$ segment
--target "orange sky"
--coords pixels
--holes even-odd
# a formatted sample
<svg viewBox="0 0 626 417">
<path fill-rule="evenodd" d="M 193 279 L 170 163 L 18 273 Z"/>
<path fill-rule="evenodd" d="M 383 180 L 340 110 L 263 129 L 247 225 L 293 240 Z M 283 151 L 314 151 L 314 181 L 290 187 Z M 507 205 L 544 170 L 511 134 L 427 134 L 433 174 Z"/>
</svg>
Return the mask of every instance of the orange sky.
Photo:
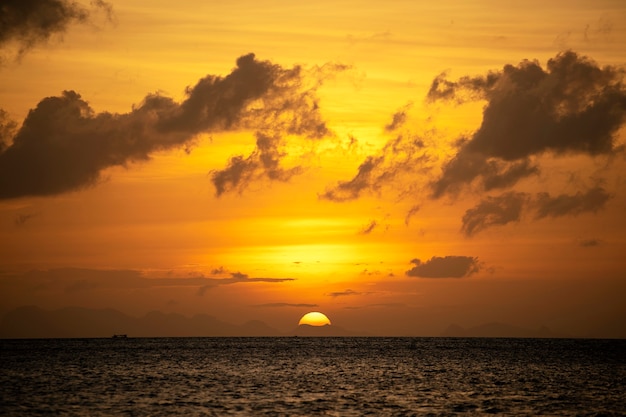
<svg viewBox="0 0 626 417">
<path fill-rule="evenodd" d="M 533 1 L 510 5 L 497 1 L 320 1 L 306 5 L 288 1 L 160 1 L 134 0 L 94 3 L 45 0 L 41 4 L 64 4 L 63 13 L 41 12 L 58 23 L 50 33 L 42 29 L 35 10 L 7 9 L 12 19 L 0 33 L 0 297 L 0 315 L 20 306 L 114 308 L 137 317 L 155 309 L 189 315 L 204 313 L 237 324 L 256 318 L 279 330 L 291 329 L 306 311 L 323 311 L 336 326 L 383 335 L 437 335 L 454 322 L 466 328 L 495 321 L 534 329 L 544 325 L 562 334 L 625 337 L 626 243 L 626 127 L 626 5 L 621 1 Z"/>
</svg>

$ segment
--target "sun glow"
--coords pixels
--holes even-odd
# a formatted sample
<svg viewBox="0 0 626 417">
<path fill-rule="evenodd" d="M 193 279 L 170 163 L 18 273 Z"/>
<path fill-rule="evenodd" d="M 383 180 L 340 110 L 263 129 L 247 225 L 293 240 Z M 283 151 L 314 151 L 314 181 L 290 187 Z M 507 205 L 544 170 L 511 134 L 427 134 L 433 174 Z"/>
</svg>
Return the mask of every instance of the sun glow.
<svg viewBox="0 0 626 417">
<path fill-rule="evenodd" d="M 331 325 L 331 322 L 325 314 L 318 312 L 309 312 L 302 317 L 297 325 L 301 325 L 320 326 Z"/>
</svg>

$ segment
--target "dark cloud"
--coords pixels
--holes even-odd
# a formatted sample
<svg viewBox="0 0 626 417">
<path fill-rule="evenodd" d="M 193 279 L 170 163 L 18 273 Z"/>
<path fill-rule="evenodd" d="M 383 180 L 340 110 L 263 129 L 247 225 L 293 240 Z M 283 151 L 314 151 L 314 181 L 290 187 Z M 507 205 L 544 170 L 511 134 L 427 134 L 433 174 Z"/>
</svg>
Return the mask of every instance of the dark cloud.
<svg viewBox="0 0 626 417">
<path fill-rule="evenodd" d="M 282 302 L 278 303 L 269 303 L 254 305 L 254 307 L 261 308 L 282 308 L 286 307 L 305 308 L 309 308 L 318 307 L 318 305 L 316 304 L 298 303 L 287 303 Z"/>
<path fill-rule="evenodd" d="M 438 198 L 447 193 L 457 193 L 464 186 L 477 178 L 481 179 L 484 190 L 508 188 L 514 185 L 520 180 L 529 176 L 539 174 L 539 167 L 531 163 L 529 159 L 513 162 L 500 160 L 493 158 L 486 158 L 479 153 L 462 149 L 450 160 L 444 164 L 442 176 L 432 184 L 434 198 Z"/>
<path fill-rule="evenodd" d="M 378 224 L 376 220 L 373 220 L 363 228 L 359 233 L 362 234 L 370 234 L 378 225 Z"/>
<path fill-rule="evenodd" d="M 102 0 L 92 0 L 89 8 L 75 1 L 67 0 L 3 0 L 0 6 L 0 49 L 10 44 L 15 44 L 17 48 L 17 59 L 36 45 L 47 42 L 54 34 L 63 34 L 73 23 L 84 23 L 90 20 L 94 12 L 104 12 L 110 21 L 113 16 L 112 5 Z"/>
<path fill-rule="evenodd" d="M 327 295 L 334 298 L 338 297 L 351 296 L 363 295 L 365 293 L 355 291 L 350 289 L 347 289 L 343 291 L 333 292 L 332 292 Z"/>
<path fill-rule="evenodd" d="M 495 197 L 490 196 L 481 201 L 478 205 L 466 211 L 462 219 L 462 230 L 466 236 L 471 236 L 478 232 L 495 225 L 504 225 L 511 222 L 519 222 L 524 207 L 530 198 L 526 193 L 514 192 L 508 192 Z"/>
<path fill-rule="evenodd" d="M 318 139 L 329 132 L 320 116 L 313 88 L 302 91 L 304 76 L 301 67 L 285 68 L 267 61 L 258 61 L 252 53 L 238 58 L 236 68 L 225 77 L 208 75 L 186 91 L 186 99 L 180 103 L 159 94 L 148 95 L 139 106 L 126 114 L 97 113 L 74 91 L 65 91 L 61 96 L 44 98 L 28 115 L 8 146 L 0 154 L 0 199 L 37 195 L 51 195 L 79 189 L 96 183 L 104 169 L 114 166 L 124 166 L 131 162 L 148 160 L 152 152 L 190 145 L 198 133 L 245 129 L 257 130 L 257 148 L 249 158 L 235 157 L 225 170 L 213 173 L 213 180 L 218 194 L 245 186 L 246 182 L 262 176 L 274 180 L 284 180 L 298 171 L 297 167 L 286 170 L 280 167 L 282 134 L 296 134 Z"/>
<path fill-rule="evenodd" d="M 302 172 L 302 167 L 298 166 L 287 168 L 281 167 L 280 161 L 286 154 L 287 145 L 285 135 L 297 135 L 312 139 L 319 139 L 332 134 L 319 112 L 319 101 L 316 96 L 316 91 L 323 81 L 339 72 L 346 70 L 350 67 L 340 64 L 327 64 L 311 68 L 307 73 L 300 67 L 296 67 L 292 70 L 293 74 L 281 75 L 278 79 L 280 94 L 262 96 L 263 107 L 253 109 L 250 113 L 252 126 L 260 130 L 256 134 L 256 146 L 249 156 L 237 155 L 229 160 L 226 168 L 212 171 L 210 175 L 218 197 L 227 192 L 235 191 L 241 192 L 253 182 L 263 178 L 275 181 L 287 181 L 293 176 Z M 312 80 L 314 84 L 307 87 L 303 86 L 305 79 Z"/>
<path fill-rule="evenodd" d="M 280 160 L 285 154 L 281 151 L 282 141 L 279 136 L 269 136 L 261 132 L 257 132 L 256 149 L 247 157 L 240 155 L 232 157 L 229 161 L 226 169 L 212 171 L 211 178 L 216 190 L 216 195 L 219 196 L 227 192 L 236 190 L 241 192 L 251 183 L 264 178 L 275 181 L 287 181 L 293 176 L 301 172 L 302 168 L 298 166 L 286 169 L 280 166 Z"/>
<path fill-rule="evenodd" d="M 405 217 L 405 225 L 408 226 L 412 217 L 420 210 L 420 206 L 418 205 L 414 205 L 407 213 Z"/>
<path fill-rule="evenodd" d="M 516 189 L 520 181 L 543 173 L 545 161 L 566 156 L 606 157 L 609 162 L 613 154 L 625 148 L 616 137 L 626 121 L 626 88 L 624 84 L 624 69 L 613 66 L 600 66 L 588 57 L 569 51 L 556 55 L 543 67 L 536 61 L 523 61 L 517 65 L 506 65 L 499 71 L 493 71 L 481 76 L 466 76 L 452 81 L 445 72 L 433 79 L 426 101 L 453 101 L 459 104 L 470 101 L 482 100 L 486 102 L 480 127 L 469 136 L 457 138 L 452 156 L 442 162 L 442 172 L 427 183 L 430 198 L 438 199 L 448 195 L 456 196 L 469 187 L 475 195 L 500 191 L 500 195 L 487 195 L 474 207 L 466 211 L 462 221 L 462 232 L 469 236 L 493 226 L 520 221 L 524 211 L 530 212 L 529 218 L 557 217 L 597 211 L 604 208 L 611 195 L 602 186 L 554 197 L 547 193 L 527 194 Z M 424 145 L 424 142 L 404 133 L 388 142 L 381 151 L 367 157 L 351 180 L 338 182 L 320 197 L 336 201 L 344 201 L 358 198 L 368 191 L 376 192 L 398 181 L 398 175 L 405 174 L 402 183 L 408 185 L 401 192 L 402 197 L 416 198 L 421 191 L 420 182 L 431 172 L 437 152 Z M 407 123 L 406 109 L 395 113 L 385 130 L 390 132 Z M 404 220 L 407 225 L 415 210 L 411 209 Z"/>
<path fill-rule="evenodd" d="M 419 259 L 414 259 L 410 262 L 416 266 L 406 271 L 406 275 L 413 277 L 432 278 L 457 278 L 466 277 L 478 272 L 481 268 L 477 258 L 465 256 L 451 256 L 439 257 L 435 256 L 427 261 L 423 262 Z"/>
<path fill-rule="evenodd" d="M 555 217 L 559 217 L 569 215 L 577 215 L 586 212 L 596 212 L 604 207 L 606 203 L 612 196 L 601 187 L 597 186 L 585 192 L 579 192 L 573 195 L 563 194 L 553 197 L 546 193 L 539 193 L 535 200 L 536 218 Z"/>
<path fill-rule="evenodd" d="M 447 192 L 454 192 L 478 177 L 482 177 L 485 188 L 504 188 L 513 185 L 520 179 L 538 172 L 539 168 L 529 162 L 529 158 L 549 152 L 555 155 L 569 154 L 608 155 L 616 150 L 616 134 L 626 119 L 626 89 L 623 84 L 624 70 L 610 66 L 601 67 L 589 58 L 567 51 L 549 60 L 545 69 L 536 61 L 523 61 L 517 66 L 507 65 L 500 71 L 477 77 L 463 77 L 456 81 L 449 81 L 445 74 L 435 78 L 428 94 L 428 100 L 456 100 L 461 102 L 478 99 L 486 100 L 481 126 L 469 139 L 463 142 L 457 154 L 445 165 L 441 178 L 433 184 L 433 195 L 438 198 Z"/>
<path fill-rule="evenodd" d="M 578 192 L 574 194 L 562 194 L 553 197 L 549 193 L 543 192 L 538 193 L 533 197 L 526 193 L 516 192 L 511 191 L 497 196 L 491 196 L 484 199 L 473 208 L 466 211 L 462 219 L 462 230 L 467 236 L 471 236 L 490 227 L 520 221 L 523 212 L 534 212 L 533 217 L 537 219 L 552 217 L 574 216 L 588 212 L 594 213 L 603 208 L 611 196 L 604 188 L 597 186 L 583 192 Z"/>
<path fill-rule="evenodd" d="M 320 196 L 321 198 L 339 202 L 351 200 L 359 198 L 362 191 L 376 188 L 376 178 L 374 178 L 375 169 L 383 162 L 384 158 L 380 157 L 369 156 L 359 167 L 357 175 L 352 179 L 348 181 L 341 181 L 334 187 L 326 190 L 326 192 Z"/>
<path fill-rule="evenodd" d="M 293 281 L 295 278 L 251 278 L 239 272 L 231 273 L 229 278 L 212 278 L 203 276 L 155 278 L 146 277 L 140 270 L 97 270 L 77 268 L 60 268 L 47 270 L 35 270 L 22 274 L 3 276 L 0 285 L 7 285 L 13 287 L 21 287 L 29 292 L 36 291 L 73 292 L 100 289 L 133 289 L 173 287 L 184 287 L 197 288 L 198 294 L 202 295 L 209 289 L 217 286 L 244 283 L 279 283 Z"/>
<path fill-rule="evenodd" d="M 404 108 L 398 111 L 392 115 L 392 119 L 390 123 L 384 127 L 387 132 L 391 132 L 398 129 L 404 125 L 407 120 L 408 116 L 407 112 L 411 106 L 411 104 L 407 104 Z"/>
<path fill-rule="evenodd" d="M 16 122 L 10 119 L 8 113 L 4 110 L 0 108 L 0 154 L 10 145 L 12 139 L 16 132 L 18 127 Z"/>
<path fill-rule="evenodd" d="M 578 242 L 578 244 L 582 247 L 588 248 L 589 247 L 596 247 L 602 244 L 602 241 L 598 239 L 593 238 L 589 238 L 587 239 L 583 239 Z"/>
<path fill-rule="evenodd" d="M 203 278 L 203 284 L 198 289 L 197 295 L 201 296 L 205 294 L 207 290 L 218 286 L 242 283 L 256 283 L 260 282 L 269 283 L 279 283 L 283 282 L 294 281 L 294 278 L 270 278 L 264 277 L 256 278 L 251 278 L 246 274 L 239 272 L 232 272 L 229 278 Z"/>
</svg>

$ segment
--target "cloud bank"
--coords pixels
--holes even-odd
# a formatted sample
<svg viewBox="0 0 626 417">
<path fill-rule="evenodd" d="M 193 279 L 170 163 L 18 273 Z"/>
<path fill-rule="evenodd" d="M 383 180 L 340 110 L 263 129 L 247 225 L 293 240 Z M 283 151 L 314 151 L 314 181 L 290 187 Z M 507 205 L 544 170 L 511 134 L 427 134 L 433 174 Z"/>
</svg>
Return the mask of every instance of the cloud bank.
<svg viewBox="0 0 626 417">
<path fill-rule="evenodd" d="M 114 166 L 125 166 L 129 163 L 148 160 L 153 152 L 189 145 L 199 133 L 229 131 L 240 129 L 256 130 L 256 149 L 247 159 L 242 156 L 233 158 L 224 170 L 213 172 L 212 179 L 218 195 L 231 190 L 244 188 L 248 182 L 263 177 L 273 180 L 285 180 L 298 172 L 300 168 L 282 169 L 279 161 L 284 155 L 282 135 L 289 134 L 301 135 L 312 138 L 321 138 L 329 132 L 319 113 L 315 90 L 316 86 L 303 90 L 305 74 L 301 67 L 286 68 L 268 61 L 258 61 L 252 53 L 240 57 L 231 73 L 224 77 L 208 75 L 186 90 L 186 98 L 180 103 L 159 94 L 150 94 L 130 112 L 125 114 L 95 113 L 87 101 L 74 91 L 65 91 L 62 95 L 43 99 L 27 116 L 0 154 L 0 200 L 25 196 L 47 196 L 80 189 L 97 183 L 104 169 Z M 6 136 L 13 126 L 4 119 L 0 119 L 0 134 Z"/>
</svg>

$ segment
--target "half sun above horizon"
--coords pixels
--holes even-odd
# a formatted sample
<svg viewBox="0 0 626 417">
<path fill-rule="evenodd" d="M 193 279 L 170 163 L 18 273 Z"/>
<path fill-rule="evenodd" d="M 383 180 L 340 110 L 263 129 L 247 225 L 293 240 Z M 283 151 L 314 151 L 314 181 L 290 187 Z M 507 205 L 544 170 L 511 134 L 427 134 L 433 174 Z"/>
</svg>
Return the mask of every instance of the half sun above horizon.
<svg viewBox="0 0 626 417">
<path fill-rule="evenodd" d="M 299 326 L 301 325 L 320 326 L 331 325 L 329 318 L 324 314 L 320 312 L 309 312 L 302 316 L 298 324 Z"/>
</svg>

